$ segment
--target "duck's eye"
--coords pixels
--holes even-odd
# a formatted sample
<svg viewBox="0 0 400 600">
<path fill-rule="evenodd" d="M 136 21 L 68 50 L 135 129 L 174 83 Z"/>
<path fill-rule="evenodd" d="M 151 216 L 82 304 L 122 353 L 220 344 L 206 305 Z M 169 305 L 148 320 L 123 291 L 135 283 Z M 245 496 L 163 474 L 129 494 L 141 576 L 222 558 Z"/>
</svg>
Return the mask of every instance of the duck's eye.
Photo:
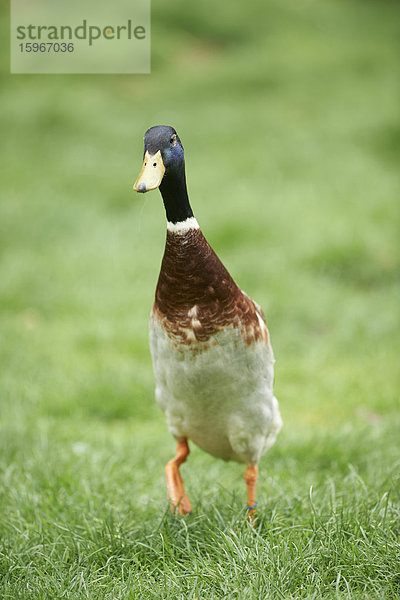
<svg viewBox="0 0 400 600">
<path fill-rule="evenodd" d="M 174 146 L 175 146 L 177 142 L 177 138 L 176 134 L 173 134 L 170 139 L 170 144 Z"/>
</svg>

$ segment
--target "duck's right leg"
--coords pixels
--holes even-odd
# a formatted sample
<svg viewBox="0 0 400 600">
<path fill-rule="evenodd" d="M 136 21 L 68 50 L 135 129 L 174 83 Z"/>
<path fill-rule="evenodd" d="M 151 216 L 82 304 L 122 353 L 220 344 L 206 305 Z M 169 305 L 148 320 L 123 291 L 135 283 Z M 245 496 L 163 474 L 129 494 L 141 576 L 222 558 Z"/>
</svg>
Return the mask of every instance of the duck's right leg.
<svg viewBox="0 0 400 600">
<path fill-rule="evenodd" d="M 248 513 L 251 519 L 254 520 L 254 511 L 257 506 L 256 497 L 256 487 L 258 476 L 258 469 L 257 465 L 248 465 L 245 472 L 244 477 L 246 482 L 247 490 L 247 507 Z"/>
<path fill-rule="evenodd" d="M 177 445 L 176 456 L 167 463 L 165 470 L 168 494 L 171 501 L 171 510 L 172 514 L 178 507 L 179 514 L 183 515 L 192 512 L 192 507 L 188 497 L 185 492 L 182 479 L 179 468 L 183 462 L 185 462 L 190 451 L 188 444 L 187 439 L 183 439 L 178 441 Z"/>
</svg>

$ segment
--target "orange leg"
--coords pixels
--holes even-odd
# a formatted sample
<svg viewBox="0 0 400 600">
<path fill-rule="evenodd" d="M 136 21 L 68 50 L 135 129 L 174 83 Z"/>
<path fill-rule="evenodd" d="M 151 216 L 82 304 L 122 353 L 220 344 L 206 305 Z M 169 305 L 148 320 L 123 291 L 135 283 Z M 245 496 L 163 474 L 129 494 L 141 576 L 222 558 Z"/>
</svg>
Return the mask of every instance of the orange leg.
<svg viewBox="0 0 400 600">
<path fill-rule="evenodd" d="M 256 500 L 256 485 L 258 477 L 258 469 L 257 465 L 254 466 L 248 465 L 245 472 L 244 477 L 246 482 L 247 490 L 247 507 L 249 516 L 253 521 L 254 517 L 254 511 L 257 505 Z"/>
<path fill-rule="evenodd" d="M 187 440 L 185 439 L 177 442 L 176 456 L 167 463 L 165 470 L 168 494 L 171 501 L 171 510 L 172 514 L 178 507 L 179 514 L 183 515 L 192 511 L 192 507 L 188 497 L 185 492 L 181 475 L 179 469 L 180 465 L 185 462 L 190 451 Z"/>
</svg>

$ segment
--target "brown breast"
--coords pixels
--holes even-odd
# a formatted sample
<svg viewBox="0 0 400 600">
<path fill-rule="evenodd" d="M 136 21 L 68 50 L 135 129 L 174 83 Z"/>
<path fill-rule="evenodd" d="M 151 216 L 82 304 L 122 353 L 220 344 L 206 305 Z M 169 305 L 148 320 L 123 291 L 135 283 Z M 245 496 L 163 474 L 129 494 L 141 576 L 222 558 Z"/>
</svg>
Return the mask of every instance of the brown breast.
<svg viewBox="0 0 400 600">
<path fill-rule="evenodd" d="M 191 229 L 184 233 L 167 232 L 166 245 L 157 287 L 153 313 L 166 331 L 177 343 L 196 347 L 197 351 L 212 341 L 212 337 L 226 327 L 231 326 L 239 328 L 247 344 L 263 339 L 268 341 L 268 335 L 261 309 L 255 305 L 249 297 L 241 291 L 206 240 L 200 229 Z M 261 322 L 257 314 L 257 310 L 261 317 Z"/>
</svg>

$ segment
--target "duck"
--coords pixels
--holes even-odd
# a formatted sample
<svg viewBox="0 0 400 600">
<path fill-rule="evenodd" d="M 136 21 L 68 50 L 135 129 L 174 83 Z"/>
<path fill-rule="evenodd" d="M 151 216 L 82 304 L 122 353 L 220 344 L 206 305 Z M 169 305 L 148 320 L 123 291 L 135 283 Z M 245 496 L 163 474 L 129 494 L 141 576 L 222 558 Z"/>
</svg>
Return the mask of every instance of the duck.
<svg viewBox="0 0 400 600">
<path fill-rule="evenodd" d="M 166 243 L 150 318 L 149 335 L 155 382 L 155 398 L 165 416 L 168 427 L 177 444 L 175 456 L 167 462 L 165 469 L 167 489 L 172 512 L 183 516 L 192 512 L 192 505 L 185 490 L 180 469 L 190 453 L 189 441 L 214 457 L 227 461 L 232 460 L 246 465 L 244 475 L 247 491 L 247 511 L 254 520 L 259 459 L 274 443 L 282 425 L 278 402 L 273 392 L 274 374 L 274 356 L 263 310 L 235 282 L 207 241 L 193 213 L 187 191 L 184 148 L 174 127 L 161 125 L 149 128 L 144 135 L 143 165 L 132 188 L 140 194 L 159 188 L 166 213 Z"/>
</svg>

